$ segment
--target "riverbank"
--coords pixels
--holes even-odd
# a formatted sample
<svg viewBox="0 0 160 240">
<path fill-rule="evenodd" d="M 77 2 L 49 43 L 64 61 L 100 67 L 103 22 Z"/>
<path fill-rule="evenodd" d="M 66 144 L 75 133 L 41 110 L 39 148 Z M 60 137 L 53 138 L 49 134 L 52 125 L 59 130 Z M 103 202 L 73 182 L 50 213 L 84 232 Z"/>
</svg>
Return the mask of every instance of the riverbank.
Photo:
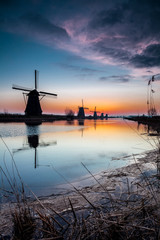
<svg viewBox="0 0 160 240">
<path fill-rule="evenodd" d="M 104 171 L 95 176 L 89 173 L 94 182 L 91 186 L 87 186 L 79 189 L 77 185 L 70 185 L 71 189 L 64 194 L 54 195 L 37 199 L 36 196 L 34 201 L 27 200 L 17 203 L 7 203 L 1 205 L 0 232 L 1 236 L 8 236 L 8 240 L 13 233 L 19 234 L 15 230 L 19 220 L 23 221 L 23 213 L 29 208 L 29 217 L 33 220 L 34 226 L 29 239 L 91 239 L 106 239 L 107 237 L 110 239 L 143 239 L 158 239 L 156 236 L 159 236 L 159 220 L 160 216 L 159 207 L 159 199 L 160 195 L 159 188 L 159 151 L 152 151 L 140 155 L 124 157 L 123 160 L 126 161 L 130 158 L 131 164 L 113 171 Z M 25 224 L 21 224 L 22 229 Z M 30 221 L 29 226 L 33 225 Z M 26 233 L 25 240 L 27 235 L 31 233 Z M 15 219 L 18 219 L 16 223 Z"/>
<path fill-rule="evenodd" d="M 44 122 L 62 121 L 64 120 L 69 121 L 77 120 L 82 122 L 85 120 L 83 119 L 78 119 L 78 117 L 73 115 L 63 115 L 47 114 L 43 114 L 39 116 L 28 116 L 20 114 L 0 113 L 0 123 L 8 123 L 19 122 L 23 122 L 27 124 L 28 125 L 39 125 Z M 92 119 L 96 120 L 101 119 L 102 120 L 107 120 L 108 118 L 108 114 L 107 117 L 103 117 L 97 116 L 97 118 L 96 119 L 92 116 L 86 116 L 85 119 L 94 120 Z M 119 117 L 113 117 L 116 118 L 121 118 Z M 112 116 L 111 118 L 113 118 Z"/>
<path fill-rule="evenodd" d="M 152 126 L 152 125 L 155 126 L 159 127 L 160 117 L 159 115 L 154 116 L 150 116 L 143 115 L 139 116 L 128 116 L 123 118 L 130 121 L 134 121 L 140 123 L 138 124 L 142 124 Z"/>
<path fill-rule="evenodd" d="M 43 122 L 50 122 L 62 120 L 67 120 L 67 116 L 65 115 L 58 115 L 48 114 L 44 114 L 40 116 L 35 117 L 33 116 L 28 116 L 20 114 L 11 114 L 7 113 L 9 114 L 0 114 L 0 122 L 4 123 L 15 122 L 24 122 L 29 125 L 30 124 L 34 125 L 38 125 L 42 123 Z"/>
</svg>

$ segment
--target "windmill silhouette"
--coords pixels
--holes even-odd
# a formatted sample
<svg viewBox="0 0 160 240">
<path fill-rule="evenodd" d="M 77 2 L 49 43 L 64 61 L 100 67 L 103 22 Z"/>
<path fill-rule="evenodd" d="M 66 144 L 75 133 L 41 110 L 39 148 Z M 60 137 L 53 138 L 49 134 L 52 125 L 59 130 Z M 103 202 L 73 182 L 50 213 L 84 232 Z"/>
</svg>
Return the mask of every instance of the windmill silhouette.
<svg viewBox="0 0 160 240">
<path fill-rule="evenodd" d="M 84 108 L 83 102 L 83 98 L 82 100 L 82 106 L 81 107 L 77 107 L 79 108 L 78 115 L 77 114 L 78 119 L 85 119 L 85 114 L 84 109 L 90 109 L 85 107 Z"/>
<path fill-rule="evenodd" d="M 105 117 L 106 121 L 108 118 L 108 114 L 106 114 Z"/>
<path fill-rule="evenodd" d="M 47 95 L 53 96 L 57 96 L 57 94 L 41 91 L 37 91 L 37 70 L 35 70 L 35 89 L 31 89 L 23 87 L 21 87 L 14 85 L 13 84 L 12 89 L 24 91 L 23 94 L 26 106 L 25 111 L 25 115 L 28 116 L 40 116 L 42 115 L 42 111 L 40 103 L 41 99 Z M 26 100 L 27 97 L 27 102 Z M 29 93 L 26 93 L 27 92 Z"/>
<path fill-rule="evenodd" d="M 100 113 L 96 111 L 96 106 L 95 105 L 95 110 L 93 111 L 89 111 L 92 112 L 93 112 L 93 118 L 95 119 L 99 118 L 98 117 L 97 113 Z"/>
<path fill-rule="evenodd" d="M 102 111 L 100 118 L 101 119 L 103 120 L 104 118 L 104 113 Z"/>
</svg>

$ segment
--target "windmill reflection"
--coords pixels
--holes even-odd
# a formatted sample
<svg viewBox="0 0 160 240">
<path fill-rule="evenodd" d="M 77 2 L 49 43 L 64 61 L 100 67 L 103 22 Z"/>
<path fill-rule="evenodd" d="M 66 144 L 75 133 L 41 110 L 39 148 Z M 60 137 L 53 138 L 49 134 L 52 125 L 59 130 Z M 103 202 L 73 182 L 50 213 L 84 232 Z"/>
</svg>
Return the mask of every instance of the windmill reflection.
<svg viewBox="0 0 160 240">
<path fill-rule="evenodd" d="M 78 119 L 78 125 L 80 126 L 84 126 L 84 119 Z M 80 129 L 81 135 L 82 138 L 83 136 L 83 134 L 84 128 L 82 128 Z"/>
<path fill-rule="evenodd" d="M 94 120 L 94 128 L 96 131 L 97 124 L 96 120 Z"/>
<path fill-rule="evenodd" d="M 84 124 L 84 119 L 78 119 L 78 125 L 83 126 Z"/>
<path fill-rule="evenodd" d="M 39 140 L 39 126 L 27 126 L 27 134 L 28 132 L 27 136 L 26 143 L 24 143 L 22 148 L 16 149 L 13 150 L 13 154 L 17 153 L 21 151 L 29 150 L 33 148 L 34 150 L 34 168 L 37 168 L 39 166 L 45 166 L 49 167 L 49 165 L 41 165 L 37 163 L 38 158 L 37 153 L 37 149 L 41 147 L 45 147 L 53 145 L 57 145 L 57 141 L 46 142 L 40 141 Z M 31 135 L 28 135 L 29 134 Z"/>
</svg>

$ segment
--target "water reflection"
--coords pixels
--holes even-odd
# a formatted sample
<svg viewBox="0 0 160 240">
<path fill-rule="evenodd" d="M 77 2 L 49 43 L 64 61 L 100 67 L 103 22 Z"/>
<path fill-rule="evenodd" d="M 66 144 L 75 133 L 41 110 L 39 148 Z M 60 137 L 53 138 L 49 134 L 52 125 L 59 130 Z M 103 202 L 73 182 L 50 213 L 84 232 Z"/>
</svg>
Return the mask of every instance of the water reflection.
<svg viewBox="0 0 160 240">
<path fill-rule="evenodd" d="M 138 123 L 138 130 L 142 124 L 143 128 L 144 126 L 144 134 L 145 134 L 150 138 L 147 140 L 151 141 L 152 139 L 151 145 L 152 143 L 153 149 L 154 150 L 158 151 L 157 152 L 156 157 L 157 158 L 156 161 L 157 174 L 156 175 L 159 180 L 160 178 L 160 128 L 159 124 L 152 125 L 148 124 L 143 125 L 143 124 Z"/>
<path fill-rule="evenodd" d="M 67 119 L 66 124 L 67 125 L 74 125 L 74 120 L 72 119 Z"/>
<path fill-rule="evenodd" d="M 124 166 L 128 163 L 128 157 L 124 161 L 124 156 L 140 153 L 145 150 L 149 150 L 149 146 L 147 142 L 143 140 L 139 135 L 145 131 L 139 125 L 139 132 L 137 135 L 137 124 L 133 122 L 127 123 L 119 119 L 101 120 L 86 120 L 68 122 L 62 121 L 51 123 L 47 123 L 37 126 L 27 126 L 23 124 L 10 124 L 6 125 L 0 124 L 0 132 L 6 131 L 3 136 L 6 143 L 9 148 L 14 155 L 14 159 L 21 175 L 24 181 L 36 194 L 41 195 L 49 194 L 55 191 L 55 188 L 61 184 L 65 183 L 63 179 L 54 172 L 53 167 L 59 171 L 68 181 L 72 182 L 80 179 L 80 184 L 87 174 L 88 174 L 81 164 L 82 161 L 93 174 L 104 170 L 108 170 Z M 6 150 L 1 141 L 0 146 L 0 156 L 2 160 L 4 153 Z M 8 155 L 6 154 L 5 158 L 8 166 L 12 166 Z M 112 159 L 120 159 L 118 161 Z"/>
<path fill-rule="evenodd" d="M 84 121 L 86 120 L 82 119 L 78 119 L 78 123 L 81 127 L 82 126 L 84 125 Z"/>
<path fill-rule="evenodd" d="M 47 147 L 53 145 L 57 145 L 57 141 L 45 142 L 43 141 L 39 142 L 39 126 L 37 125 L 34 126 L 26 125 L 26 129 L 27 139 L 26 144 L 23 144 L 23 147 L 16 149 L 13 150 L 13 154 L 20 152 L 18 151 L 22 151 L 29 150 L 31 148 L 35 149 L 34 150 L 34 168 L 36 168 L 41 165 L 38 164 L 37 149 L 39 147 Z M 48 167 L 51 165 L 42 165 L 44 166 L 48 166 Z"/>
<path fill-rule="evenodd" d="M 40 126 L 38 125 L 26 125 L 26 134 L 27 136 L 32 135 L 39 135 L 40 133 Z"/>
</svg>

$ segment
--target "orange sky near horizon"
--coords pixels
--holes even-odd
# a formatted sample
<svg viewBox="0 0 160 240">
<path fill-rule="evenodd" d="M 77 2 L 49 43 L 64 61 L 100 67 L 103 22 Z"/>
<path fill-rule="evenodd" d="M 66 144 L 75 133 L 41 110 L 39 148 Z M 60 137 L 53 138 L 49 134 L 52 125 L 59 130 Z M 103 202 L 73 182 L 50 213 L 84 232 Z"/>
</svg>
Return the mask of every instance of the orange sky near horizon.
<svg viewBox="0 0 160 240">
<path fill-rule="evenodd" d="M 139 101 L 139 99 L 133 101 L 133 99 L 123 100 L 125 99 L 119 99 L 119 101 L 115 99 L 114 100 L 110 99 L 105 100 L 97 99 L 87 99 L 84 103 L 85 108 L 86 107 L 90 109 L 85 109 L 85 113 L 88 115 L 92 115 L 93 113 L 89 111 L 94 111 L 96 105 L 96 109 L 98 113 L 99 111 L 98 116 L 102 111 L 104 114 L 115 115 L 120 115 L 139 114 L 146 113 L 147 111 L 147 107 L 145 103 L 145 101 Z M 81 106 L 81 100 L 75 99 L 74 98 L 74 102 L 69 99 L 54 99 L 48 98 L 50 99 L 45 99 L 41 101 L 41 106 L 43 113 L 61 114 L 65 114 L 65 110 L 67 109 L 71 109 L 75 112 L 75 116 L 77 114 L 78 110 L 78 106 Z M 3 112 L 24 113 L 25 107 L 24 99 L 23 98 L 22 94 L 21 94 L 16 98 L 7 98 L 3 104 L 1 101 L 0 107 L 0 111 Z"/>
<path fill-rule="evenodd" d="M 60 114 L 65 114 L 65 109 L 72 109 L 77 116 L 78 110 L 78 106 L 82 106 L 82 100 L 83 98 L 84 107 L 90 108 L 85 110 L 86 115 L 92 115 L 93 113 L 89 111 L 94 111 L 96 105 L 97 112 L 112 115 L 120 115 L 143 114 L 147 114 L 147 83 L 143 82 L 139 87 L 135 84 L 131 83 L 128 83 L 124 85 L 118 85 L 119 88 L 114 88 L 113 86 L 105 85 L 101 89 L 98 84 L 96 90 L 91 87 L 83 88 L 74 88 L 70 88 L 56 87 L 60 90 L 54 92 L 58 94 L 57 98 L 51 97 L 44 97 L 41 101 L 41 106 L 43 113 Z M 23 96 L 22 91 L 15 91 L 9 86 L 6 90 L 2 91 L 1 95 L 0 108 L 0 112 L 22 113 L 23 115 L 25 108 L 25 104 Z M 158 91 L 155 92 L 156 96 L 155 100 L 156 106 L 159 106 L 159 100 Z M 160 87 L 158 82 L 156 88 Z M 52 93 L 52 88 L 48 87 Z"/>
</svg>

